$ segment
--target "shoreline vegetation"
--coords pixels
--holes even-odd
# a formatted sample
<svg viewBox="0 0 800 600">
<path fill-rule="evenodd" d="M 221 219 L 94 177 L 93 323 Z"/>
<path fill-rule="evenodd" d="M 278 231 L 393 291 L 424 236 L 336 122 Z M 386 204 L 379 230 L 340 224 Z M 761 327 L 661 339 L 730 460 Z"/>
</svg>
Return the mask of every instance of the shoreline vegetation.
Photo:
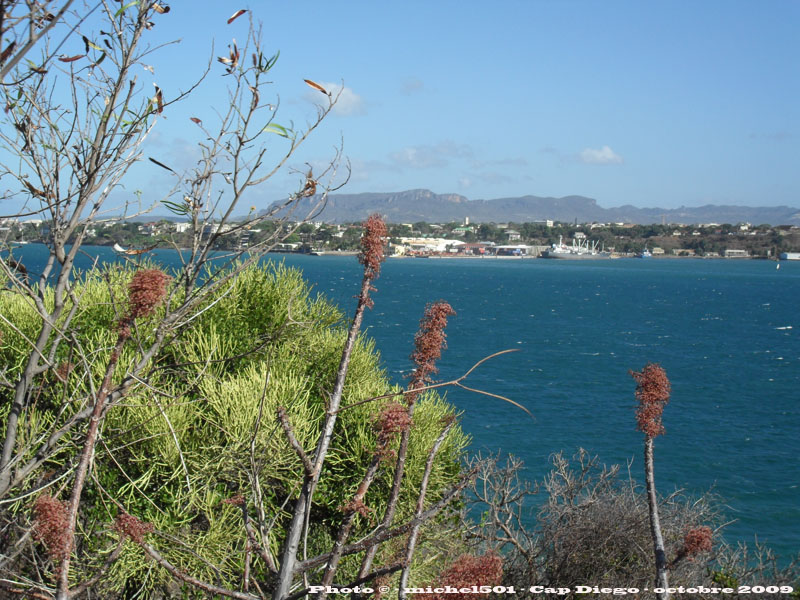
<svg viewBox="0 0 800 600">
<path fill-rule="evenodd" d="M 648 253 L 647 258 L 698 258 L 775 259 L 800 252 L 800 227 L 740 224 L 674 225 L 586 224 L 553 223 L 463 224 L 456 223 L 440 224 L 420 222 L 412 224 L 388 224 L 388 257 L 459 258 L 536 258 L 556 244 L 590 246 L 607 251 L 600 258 L 640 257 Z M 256 228 L 239 228 L 234 225 L 205 225 L 201 237 L 214 236 L 213 250 L 244 251 L 258 247 L 266 239 L 285 238 L 269 252 L 312 254 L 356 255 L 362 230 L 360 223 L 335 225 L 318 222 L 309 223 L 281 222 L 265 220 Z M 100 222 L 87 231 L 82 243 L 88 245 L 117 247 L 133 252 L 158 248 L 187 249 L 195 235 L 188 224 L 163 219 L 158 221 L 138 221 Z M 7 219 L 0 223 L 0 246 L 12 247 L 29 243 L 48 243 L 50 228 L 46 222 Z"/>
<path fill-rule="evenodd" d="M 550 260 L 538 255 L 507 255 L 487 254 L 479 255 L 441 252 L 441 253 L 432 252 L 433 253 L 407 254 L 396 254 L 387 256 L 387 259 L 401 259 L 408 260 L 412 259 L 457 260 L 476 260 L 489 261 L 498 260 L 502 261 L 511 260 Z M 672 260 L 732 260 L 736 261 L 749 260 L 785 260 L 772 257 L 754 255 L 733 257 L 687 254 L 685 255 L 665 255 L 649 257 L 647 260 L 667 261 Z M 357 257 L 359 253 L 354 250 L 329 250 L 321 251 L 283 250 L 273 249 L 266 254 L 290 254 L 323 257 Z M 598 260 L 639 259 L 635 254 L 611 254 L 610 256 L 594 259 Z M 100 247 L 113 248 L 113 244 L 85 244 L 86 248 L 93 246 Z M 160 249 L 165 250 L 186 251 L 189 248 L 175 248 L 165 247 Z M 40 245 L 46 245 L 41 241 L 27 242 L 21 245 L 35 244 Z M 22 247 L 18 244 L 12 243 L 10 248 Z M 0 248 L 1 252 L 6 248 Z"/>
</svg>

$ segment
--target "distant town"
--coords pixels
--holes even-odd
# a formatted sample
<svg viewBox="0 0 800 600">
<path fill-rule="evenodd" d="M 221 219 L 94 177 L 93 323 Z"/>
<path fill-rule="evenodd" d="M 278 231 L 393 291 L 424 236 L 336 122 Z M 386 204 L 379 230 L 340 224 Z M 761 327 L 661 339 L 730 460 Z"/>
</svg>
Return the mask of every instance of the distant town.
<svg viewBox="0 0 800 600">
<path fill-rule="evenodd" d="M 654 257 L 763 258 L 800 258 L 800 227 L 794 225 L 776 226 L 742 223 L 730 224 L 710 223 L 691 225 L 608 223 L 568 223 L 549 220 L 519 223 L 473 223 L 467 218 L 460 222 L 438 223 L 397 223 L 389 225 L 391 254 L 404 256 L 539 256 L 554 245 L 580 245 L 597 249 L 611 256 L 632 256 L 647 253 Z M 236 223 L 221 226 L 218 249 L 243 250 L 269 239 L 280 226 L 286 236 L 275 251 L 317 253 L 357 251 L 361 232 L 361 223 L 333 224 L 320 222 L 296 223 L 265 221 L 249 229 L 238 228 Z M 164 219 L 143 221 L 110 221 L 97 223 L 87 230 L 85 244 L 141 248 L 159 247 L 172 248 L 189 247 L 192 235 L 191 223 Z M 6 245 L 45 242 L 50 231 L 47 221 L 6 219 L 0 222 L 0 241 Z M 209 231 L 219 226 L 205 225 Z"/>
</svg>

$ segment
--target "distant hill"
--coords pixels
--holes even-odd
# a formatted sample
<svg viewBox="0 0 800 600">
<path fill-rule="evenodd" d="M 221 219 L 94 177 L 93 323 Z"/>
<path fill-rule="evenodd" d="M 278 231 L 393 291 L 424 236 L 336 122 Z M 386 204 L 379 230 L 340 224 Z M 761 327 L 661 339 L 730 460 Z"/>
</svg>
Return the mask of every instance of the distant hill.
<svg viewBox="0 0 800 600">
<path fill-rule="evenodd" d="M 487 200 L 472 200 L 457 194 L 436 194 L 425 188 L 392 193 L 334 194 L 329 197 L 327 205 L 317 219 L 331 223 L 356 222 L 364 219 L 371 214 L 379 213 L 390 223 L 410 223 L 423 221 L 435 223 L 461 221 L 467 216 L 473 222 L 527 222 L 549 219 L 565 222 L 620 222 L 647 224 L 666 222 L 680 224 L 749 222 L 753 224 L 788 225 L 800 225 L 800 209 L 783 206 L 759 207 L 711 205 L 673 209 L 651 208 L 639 208 L 629 205 L 612 208 L 603 208 L 593 199 L 581 196 L 567 196 L 563 198 L 528 196 Z M 295 214 L 302 214 L 314 199 L 303 199 L 303 204 Z"/>
</svg>

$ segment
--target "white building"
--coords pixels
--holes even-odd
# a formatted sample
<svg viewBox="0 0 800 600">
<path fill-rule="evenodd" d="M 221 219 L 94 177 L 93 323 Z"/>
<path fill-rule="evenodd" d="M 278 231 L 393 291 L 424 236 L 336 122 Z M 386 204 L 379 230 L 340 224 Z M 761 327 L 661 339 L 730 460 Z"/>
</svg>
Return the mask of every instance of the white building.
<svg viewBox="0 0 800 600">
<path fill-rule="evenodd" d="M 726 249 L 724 252 L 724 256 L 727 258 L 747 258 L 751 255 L 745 250 L 741 249 Z"/>
<path fill-rule="evenodd" d="M 448 247 L 453 248 L 465 244 L 460 240 L 456 240 L 441 238 L 420 238 L 400 237 L 400 243 L 409 250 L 421 252 L 448 252 Z"/>
</svg>

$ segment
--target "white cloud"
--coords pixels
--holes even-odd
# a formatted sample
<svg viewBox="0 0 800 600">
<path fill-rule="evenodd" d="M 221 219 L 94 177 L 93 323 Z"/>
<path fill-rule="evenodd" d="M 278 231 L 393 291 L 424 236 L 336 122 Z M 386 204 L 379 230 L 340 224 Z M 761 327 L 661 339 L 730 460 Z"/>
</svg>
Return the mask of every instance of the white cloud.
<svg viewBox="0 0 800 600">
<path fill-rule="evenodd" d="M 433 145 L 423 145 L 408 147 L 402 149 L 389 155 L 390 159 L 395 163 L 401 166 L 416 168 L 426 168 L 443 167 L 449 164 L 450 158 L 461 159 L 470 158 L 474 155 L 472 150 L 469 146 L 456 143 L 450 140 L 446 140 Z"/>
<path fill-rule="evenodd" d="M 421 92 L 424 90 L 424 83 L 419 79 L 413 77 L 407 79 L 402 83 L 401 92 L 406 95 L 409 95 Z"/>
<path fill-rule="evenodd" d="M 621 164 L 624 162 L 622 157 L 614 152 L 609 146 L 605 145 L 600 149 L 585 148 L 579 155 L 581 161 L 586 164 L 606 165 L 611 164 Z"/>
<path fill-rule="evenodd" d="M 514 183 L 515 179 L 507 174 L 503 173 L 489 172 L 479 174 L 482 182 L 494 185 L 503 184 Z"/>
<path fill-rule="evenodd" d="M 374 175 L 378 173 L 395 172 L 397 168 L 376 160 L 365 160 L 354 158 L 350 160 L 351 172 L 351 181 L 365 181 L 372 180 Z"/>
<path fill-rule="evenodd" d="M 391 160 L 402 166 L 417 168 L 430 168 L 447 166 L 448 162 L 440 154 L 436 152 L 429 146 L 417 146 L 404 148 L 396 152 L 390 154 Z"/>
<path fill-rule="evenodd" d="M 527 167 L 529 164 L 528 160 L 522 157 L 509 157 L 509 158 L 486 160 L 473 160 L 470 167 L 474 170 L 478 170 L 490 167 L 501 167 L 511 169 L 515 167 Z"/>
<path fill-rule="evenodd" d="M 434 151 L 443 155 L 455 158 L 469 158 L 473 156 L 473 151 L 470 146 L 463 144 L 458 144 L 450 140 L 445 140 L 437 144 L 432 148 Z"/>
<path fill-rule="evenodd" d="M 338 100 L 333 109 L 333 113 L 340 116 L 353 116 L 367 114 L 366 105 L 363 99 L 350 88 L 337 83 L 325 82 L 320 82 L 320 85 L 328 91 L 334 99 L 339 94 Z M 321 95 L 318 91 L 311 91 L 305 95 L 310 100 L 315 103 L 319 104 Z"/>
</svg>

